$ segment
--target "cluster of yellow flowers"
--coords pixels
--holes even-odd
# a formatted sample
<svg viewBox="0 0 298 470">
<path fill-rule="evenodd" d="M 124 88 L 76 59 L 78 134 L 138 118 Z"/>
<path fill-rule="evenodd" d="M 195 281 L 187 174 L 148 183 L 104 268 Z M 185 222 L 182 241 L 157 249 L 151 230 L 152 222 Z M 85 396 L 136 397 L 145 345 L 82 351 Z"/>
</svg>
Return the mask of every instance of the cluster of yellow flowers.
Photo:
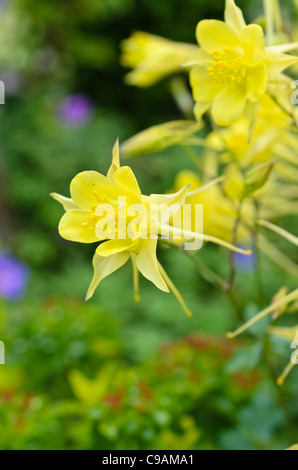
<svg viewBox="0 0 298 470">
<path fill-rule="evenodd" d="M 298 58 L 290 53 L 298 49 L 298 43 L 281 34 L 281 18 L 278 0 L 271 3 L 271 10 L 265 0 L 265 33 L 260 24 L 246 24 L 242 13 L 233 0 L 226 0 L 225 21 L 203 20 L 198 23 L 196 30 L 198 45 L 178 43 L 143 32 L 136 32 L 123 42 L 122 64 L 133 69 L 125 76 L 128 84 L 145 87 L 153 85 L 165 77 L 182 72 L 189 74 L 190 86 L 173 87 L 173 92 L 178 104 L 188 119 L 164 123 L 145 130 L 119 145 L 117 140 L 113 152 L 113 161 L 106 177 L 92 170 L 80 173 L 71 182 L 69 199 L 53 192 L 53 197 L 61 203 L 66 211 L 60 222 L 59 233 L 65 239 L 85 243 L 100 242 L 93 259 L 94 276 L 85 299 L 90 298 L 101 281 L 128 261 L 132 261 L 135 300 L 139 302 L 138 279 L 139 272 L 164 292 L 172 291 L 189 317 L 191 315 L 181 295 L 157 260 L 156 251 L 159 239 L 184 252 L 182 244 L 187 239 L 216 243 L 234 251 L 250 255 L 252 242 L 275 262 L 295 276 L 298 272 L 297 264 L 274 246 L 268 238 L 268 231 L 274 232 L 297 246 L 298 238 L 274 222 L 286 215 L 297 215 L 298 204 L 297 135 L 297 122 L 298 116 L 292 79 L 283 71 L 298 64 Z M 162 150 L 174 145 L 181 145 L 195 161 L 199 172 L 186 170 L 179 173 L 169 194 L 144 196 L 132 171 L 128 166 L 120 166 L 119 154 L 126 158 Z M 297 310 L 298 288 L 291 292 L 281 289 L 270 306 L 228 337 L 234 337 L 266 315 L 273 313 L 275 319 L 285 312 Z M 204 234 L 196 232 L 195 213 L 197 205 L 204 206 Z M 297 328 L 284 330 L 280 327 L 270 327 L 270 333 L 295 340 Z M 192 207 L 188 217 L 184 214 L 183 229 L 175 223 L 174 216 L 181 215 L 186 204 Z M 231 291 L 235 268 L 231 256 L 231 276 L 227 282 L 220 282 L 224 290 Z M 207 119 L 213 130 L 204 138 L 199 136 Z M 279 379 L 280 384 L 292 367 L 292 362 Z M 132 214 L 130 206 L 140 204 L 140 209 Z M 193 103 L 193 115 L 189 118 L 188 103 Z M 200 156 L 194 151 L 194 147 L 201 147 Z M 109 212 L 111 208 L 115 212 L 114 220 Z M 119 236 L 124 221 L 124 232 Z M 129 224 L 134 229 L 127 231 Z M 220 278 L 214 273 L 215 280 Z"/>
</svg>

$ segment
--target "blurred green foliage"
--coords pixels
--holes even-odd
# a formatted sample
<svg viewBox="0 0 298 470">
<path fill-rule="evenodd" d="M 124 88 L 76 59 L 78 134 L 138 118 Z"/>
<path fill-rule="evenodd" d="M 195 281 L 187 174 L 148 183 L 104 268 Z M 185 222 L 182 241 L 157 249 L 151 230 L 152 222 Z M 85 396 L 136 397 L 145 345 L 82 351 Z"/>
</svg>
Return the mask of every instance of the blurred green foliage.
<svg viewBox="0 0 298 470">
<path fill-rule="evenodd" d="M 117 322 L 94 306 L 83 306 L 77 298 L 64 299 L 51 297 L 38 304 L 12 306 L 1 303 L 0 319 L 6 342 L 8 364 L 2 368 L 0 378 L 0 444 L 2 449 L 151 449 L 231 448 L 244 446 L 248 448 L 273 448 L 281 444 L 280 432 L 285 424 L 271 389 L 262 384 L 263 372 L 252 363 L 246 370 L 240 370 L 234 362 L 242 343 L 234 344 L 219 337 L 194 334 L 166 344 L 149 358 L 137 364 L 131 359 L 127 342 L 120 343 Z M 261 423 L 256 428 L 254 419 Z M 235 443 L 235 427 L 238 435 Z"/>
</svg>

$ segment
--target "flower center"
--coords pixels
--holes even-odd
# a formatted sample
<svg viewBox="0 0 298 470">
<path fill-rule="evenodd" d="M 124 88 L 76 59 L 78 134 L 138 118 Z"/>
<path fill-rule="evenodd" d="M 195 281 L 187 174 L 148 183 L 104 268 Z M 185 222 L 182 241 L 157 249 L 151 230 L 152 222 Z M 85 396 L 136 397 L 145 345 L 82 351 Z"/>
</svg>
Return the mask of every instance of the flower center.
<svg viewBox="0 0 298 470">
<path fill-rule="evenodd" d="M 109 199 L 104 195 L 100 196 L 97 191 L 94 191 L 94 195 L 97 202 L 90 207 L 88 221 L 81 224 L 90 230 L 96 230 L 96 233 L 100 240 L 107 238 L 113 239 L 117 238 L 121 239 L 125 239 L 129 238 L 133 240 L 146 236 L 148 229 L 148 208 L 143 205 L 138 203 L 130 205 L 127 205 L 125 196 L 118 195 L 118 199 Z"/>
<path fill-rule="evenodd" d="M 211 53 L 212 60 L 208 61 L 209 66 L 207 70 L 209 74 L 216 83 L 223 84 L 227 84 L 231 82 L 238 84 L 242 84 L 246 76 L 247 70 L 247 66 L 243 57 L 237 54 L 235 50 L 236 49 L 226 48 L 222 50 L 216 50 Z"/>
</svg>

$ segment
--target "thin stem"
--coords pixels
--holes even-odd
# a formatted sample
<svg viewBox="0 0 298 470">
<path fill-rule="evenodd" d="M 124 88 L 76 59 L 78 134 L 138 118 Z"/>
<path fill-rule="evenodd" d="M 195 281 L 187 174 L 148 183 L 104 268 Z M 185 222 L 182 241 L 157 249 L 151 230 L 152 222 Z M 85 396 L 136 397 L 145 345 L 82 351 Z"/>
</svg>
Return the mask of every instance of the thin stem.
<svg viewBox="0 0 298 470">
<path fill-rule="evenodd" d="M 243 323 L 244 319 L 242 311 L 232 290 L 229 287 L 229 289 L 225 291 L 229 299 L 234 311 L 237 318 L 240 323 Z"/>
<path fill-rule="evenodd" d="M 284 229 L 272 223 L 265 220 L 264 220 L 259 219 L 257 223 L 261 226 L 265 227 L 270 230 L 278 234 L 292 243 L 297 246 L 298 246 L 298 237 L 295 236 Z"/>
<path fill-rule="evenodd" d="M 231 290 L 235 279 L 236 271 L 236 270 L 234 262 L 234 257 L 232 251 L 230 254 L 230 269 L 228 281 L 228 290 Z M 237 216 L 233 230 L 232 235 L 232 242 L 234 246 L 237 242 L 237 237 L 238 229 L 241 219 L 241 215 L 242 203 L 240 203 L 237 212 Z"/>
<path fill-rule="evenodd" d="M 140 302 L 139 289 L 139 273 L 136 262 L 136 255 L 135 253 L 131 253 L 131 258 L 133 269 L 133 278 L 134 294 L 134 298 L 135 302 Z"/>
<path fill-rule="evenodd" d="M 272 4 L 272 0 L 263 0 L 264 7 L 265 13 L 266 29 L 267 45 L 269 46 L 273 45 L 274 39 L 274 18 Z"/>
<path fill-rule="evenodd" d="M 194 105 L 192 97 L 189 91 L 184 79 L 180 77 L 175 77 L 170 81 L 169 85 L 170 91 L 178 107 L 181 111 L 186 119 L 194 119 L 193 110 L 193 105 Z"/>
<path fill-rule="evenodd" d="M 194 163 L 196 167 L 200 174 L 201 170 L 202 172 L 202 167 L 199 160 L 198 155 L 194 152 L 192 148 L 186 145 L 182 145 L 182 147 L 186 152 L 191 159 L 193 163 Z"/>
<path fill-rule="evenodd" d="M 202 262 L 190 252 L 186 250 L 182 247 L 174 243 L 164 239 L 159 240 L 164 244 L 177 250 L 185 255 L 194 262 L 199 272 L 203 278 L 209 281 L 212 280 L 212 285 L 213 284 L 220 288 L 221 290 L 226 291 L 227 287 L 227 283 L 219 276 L 206 265 Z"/>
<path fill-rule="evenodd" d="M 294 363 L 290 361 L 286 367 L 285 368 L 281 375 L 278 377 L 277 382 L 278 385 L 281 386 L 283 385 L 285 380 L 294 367 L 295 364 Z"/>
<path fill-rule="evenodd" d="M 188 317 L 192 317 L 192 314 L 186 305 L 180 293 L 167 274 L 160 263 L 158 263 L 158 266 L 160 273 L 168 286 L 175 296 L 185 313 Z"/>
<path fill-rule="evenodd" d="M 259 238 L 260 242 L 259 246 L 260 246 L 263 252 L 270 258 L 279 266 L 283 269 L 287 271 L 292 275 L 296 277 L 298 276 L 298 268 L 297 264 L 285 255 L 277 248 L 267 240 L 267 238 L 260 234 Z"/>
<path fill-rule="evenodd" d="M 226 294 L 229 300 L 240 323 L 244 321 L 241 309 L 238 303 L 234 294 L 229 287 L 226 281 L 217 274 L 190 252 L 186 250 L 182 247 L 171 242 L 167 240 L 161 239 L 160 241 L 164 244 L 182 253 L 188 257 L 195 264 L 198 269 L 198 271 L 202 278 L 207 281 L 210 282 Z"/>
<path fill-rule="evenodd" d="M 254 239 L 254 243 L 256 254 L 256 259 L 257 263 L 256 270 L 257 292 L 257 299 L 258 297 L 260 307 L 263 308 L 264 304 L 263 287 L 262 283 L 261 266 L 261 255 L 259 247 L 258 238 L 259 240 L 259 227 L 256 223 L 255 226 L 255 231 L 253 235 Z M 259 206 L 258 202 L 255 198 L 254 200 L 254 204 L 256 213 L 256 220 L 258 219 L 259 215 Z"/>
<path fill-rule="evenodd" d="M 277 308 L 284 305 L 289 303 L 298 298 L 298 289 L 295 289 L 294 291 L 284 297 L 273 303 L 256 315 L 243 325 L 232 333 L 228 333 L 227 336 L 229 338 L 233 338 L 237 336 L 258 321 L 265 317 Z"/>
<path fill-rule="evenodd" d="M 292 442 L 296 442 L 297 435 L 296 437 L 295 427 L 285 399 L 284 398 L 282 391 L 278 383 L 277 376 L 274 368 L 272 364 L 270 359 L 271 355 L 270 346 L 268 339 L 264 341 L 263 354 L 263 359 L 268 371 L 274 387 L 278 401 L 284 413 L 287 426 L 288 435 Z"/>
<path fill-rule="evenodd" d="M 282 18 L 281 11 L 279 3 L 279 0 L 273 0 L 274 17 L 275 27 L 277 32 L 282 32 Z"/>
</svg>

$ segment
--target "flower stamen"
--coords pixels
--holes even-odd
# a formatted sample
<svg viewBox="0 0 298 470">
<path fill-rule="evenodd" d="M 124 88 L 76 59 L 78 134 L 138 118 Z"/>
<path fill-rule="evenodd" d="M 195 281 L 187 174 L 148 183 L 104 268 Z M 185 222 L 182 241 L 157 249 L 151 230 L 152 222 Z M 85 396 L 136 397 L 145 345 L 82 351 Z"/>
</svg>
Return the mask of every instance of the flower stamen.
<svg viewBox="0 0 298 470">
<path fill-rule="evenodd" d="M 180 293 L 171 280 L 168 276 L 163 268 L 159 262 L 158 264 L 159 270 L 166 283 L 175 296 L 184 311 L 188 317 L 192 317 L 192 314 L 186 305 Z"/>
</svg>

